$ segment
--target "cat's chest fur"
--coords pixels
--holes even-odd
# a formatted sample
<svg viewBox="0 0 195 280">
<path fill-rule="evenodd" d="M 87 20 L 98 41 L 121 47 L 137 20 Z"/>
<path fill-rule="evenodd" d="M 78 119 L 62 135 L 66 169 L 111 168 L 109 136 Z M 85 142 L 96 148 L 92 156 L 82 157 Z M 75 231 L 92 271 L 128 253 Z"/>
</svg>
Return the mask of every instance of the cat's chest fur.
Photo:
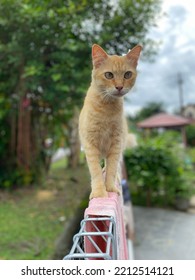
<svg viewBox="0 0 195 280">
<path fill-rule="evenodd" d="M 81 113 L 82 118 L 82 122 L 81 137 L 82 143 L 85 149 L 89 143 L 99 151 L 101 157 L 105 157 L 108 155 L 112 145 L 118 145 L 118 147 L 121 147 L 121 153 L 123 149 L 124 140 L 126 131 L 125 131 L 123 111 L 122 104 L 118 103 L 118 104 L 106 104 L 101 105 L 101 104 L 94 103 L 88 106 L 88 102 L 92 103 L 91 100 L 86 100 L 84 107 Z"/>
<path fill-rule="evenodd" d="M 96 121 L 98 122 L 91 123 L 91 127 L 89 124 L 88 136 L 88 140 L 92 142 L 95 147 L 97 147 L 103 157 L 107 156 L 112 145 L 115 144 L 121 145 L 121 143 L 122 135 L 123 131 L 121 123 L 117 120 L 111 120 L 113 121 L 103 119 L 101 120 Z"/>
</svg>

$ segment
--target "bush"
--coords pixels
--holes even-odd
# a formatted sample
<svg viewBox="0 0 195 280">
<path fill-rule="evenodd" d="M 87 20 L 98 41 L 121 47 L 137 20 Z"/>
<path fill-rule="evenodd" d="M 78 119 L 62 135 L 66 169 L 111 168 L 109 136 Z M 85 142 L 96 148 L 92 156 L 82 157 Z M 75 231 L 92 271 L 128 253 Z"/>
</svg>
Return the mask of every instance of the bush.
<svg viewBox="0 0 195 280">
<path fill-rule="evenodd" d="M 195 170 L 195 147 L 191 148 L 188 148 L 187 153 L 188 158 L 188 162 L 190 165 L 191 163 L 194 168 Z"/>
<path fill-rule="evenodd" d="M 19 169 L 15 169 L 5 168 L 0 170 L 0 189 L 8 189 L 10 190 L 16 187 L 20 186 L 28 186 L 35 181 L 36 176 L 30 171 L 27 172 L 27 171 Z"/>
<path fill-rule="evenodd" d="M 186 134 L 187 140 L 187 144 L 192 147 L 195 147 L 195 125 L 190 125 L 186 127 Z"/>
<path fill-rule="evenodd" d="M 146 146 L 140 146 L 135 149 L 126 151 L 124 158 L 125 160 L 128 175 L 132 184 L 136 186 L 140 195 L 143 196 L 143 192 L 145 194 L 146 202 L 147 206 L 151 206 L 152 202 L 158 197 L 164 200 L 164 204 L 172 204 L 174 200 L 175 195 L 180 189 L 182 185 L 182 179 L 177 161 L 176 161 L 171 153 L 168 149 L 157 147 L 145 145 Z"/>
</svg>

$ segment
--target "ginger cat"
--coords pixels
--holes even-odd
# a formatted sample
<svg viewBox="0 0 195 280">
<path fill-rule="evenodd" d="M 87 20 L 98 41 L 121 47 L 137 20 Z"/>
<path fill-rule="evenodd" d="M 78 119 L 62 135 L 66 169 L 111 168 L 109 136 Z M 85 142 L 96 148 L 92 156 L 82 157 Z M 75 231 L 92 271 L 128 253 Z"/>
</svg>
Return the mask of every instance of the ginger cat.
<svg viewBox="0 0 195 280">
<path fill-rule="evenodd" d="M 87 93 L 79 119 L 79 129 L 80 139 L 85 152 L 88 165 L 91 176 L 91 186 L 92 190 L 90 195 L 90 199 L 97 197 L 107 197 L 107 192 L 115 192 L 119 193 L 119 189 L 115 186 L 118 168 L 123 151 L 125 149 L 126 145 L 128 130 L 126 120 L 123 111 L 123 97 L 133 86 L 135 82 L 137 73 L 136 68 L 142 47 L 139 45 L 136 46 L 124 56 L 108 55 L 100 46 L 96 44 L 92 46 L 92 60 L 93 64 L 92 77 L 92 81 Z M 103 177 L 100 162 L 101 159 L 105 159 L 106 173 L 105 178 Z"/>
</svg>

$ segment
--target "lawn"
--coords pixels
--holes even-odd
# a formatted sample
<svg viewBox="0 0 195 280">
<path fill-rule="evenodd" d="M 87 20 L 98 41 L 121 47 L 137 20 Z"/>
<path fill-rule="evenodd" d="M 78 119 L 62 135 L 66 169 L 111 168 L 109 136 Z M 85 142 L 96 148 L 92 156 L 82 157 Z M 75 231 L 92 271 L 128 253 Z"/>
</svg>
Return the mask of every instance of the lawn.
<svg viewBox="0 0 195 280">
<path fill-rule="evenodd" d="M 83 166 L 81 166 L 75 170 L 65 169 L 59 161 L 51 170 L 46 181 L 39 186 L 32 186 L 15 190 L 11 192 L 0 192 L 0 259 L 51 259 L 55 248 L 55 242 L 63 230 L 66 222 L 86 196 L 89 184 L 89 176 L 87 168 Z"/>
</svg>

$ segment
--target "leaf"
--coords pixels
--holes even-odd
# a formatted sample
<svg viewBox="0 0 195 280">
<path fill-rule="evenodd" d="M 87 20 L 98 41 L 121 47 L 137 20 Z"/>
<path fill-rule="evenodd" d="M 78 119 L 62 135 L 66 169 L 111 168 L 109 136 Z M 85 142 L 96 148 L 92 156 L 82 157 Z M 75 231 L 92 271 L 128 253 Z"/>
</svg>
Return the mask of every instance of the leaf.
<svg viewBox="0 0 195 280">
<path fill-rule="evenodd" d="M 31 66 L 26 66 L 24 72 L 23 77 L 25 78 L 31 76 L 33 76 L 37 74 L 37 68 L 33 65 Z"/>
<path fill-rule="evenodd" d="M 53 81 L 56 82 L 60 80 L 62 76 L 62 74 L 60 73 L 56 73 L 51 76 Z"/>
<path fill-rule="evenodd" d="M 50 9 L 49 10 L 47 13 L 48 17 L 51 18 L 55 17 L 55 13 L 54 10 Z"/>
</svg>

